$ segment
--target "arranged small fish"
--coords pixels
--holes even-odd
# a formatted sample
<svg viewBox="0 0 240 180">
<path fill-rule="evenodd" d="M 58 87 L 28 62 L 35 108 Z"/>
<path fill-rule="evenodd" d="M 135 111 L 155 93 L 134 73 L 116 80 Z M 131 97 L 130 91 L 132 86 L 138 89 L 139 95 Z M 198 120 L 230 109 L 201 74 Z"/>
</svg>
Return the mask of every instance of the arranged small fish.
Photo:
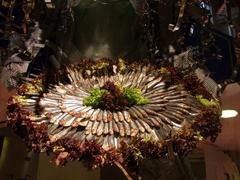
<svg viewBox="0 0 240 180">
<path fill-rule="evenodd" d="M 145 109 L 145 110 L 147 114 L 151 116 L 151 115 L 158 116 L 159 113 L 157 113 L 154 111 L 148 108 Z"/>
<path fill-rule="evenodd" d="M 143 122 L 145 121 L 140 119 L 138 120 L 140 124 L 144 127 L 147 132 L 150 133 L 151 131 L 151 127 L 145 122 Z"/>
<path fill-rule="evenodd" d="M 115 148 L 114 136 L 113 135 L 109 135 L 108 138 L 109 149 L 110 148 Z"/>
<path fill-rule="evenodd" d="M 125 134 L 128 136 L 130 136 L 131 133 L 130 126 L 126 121 L 123 121 L 123 125 L 125 130 Z"/>
<path fill-rule="evenodd" d="M 154 141 L 158 141 L 162 140 L 162 138 L 158 136 L 155 130 L 152 130 L 150 134 L 152 138 Z"/>
<path fill-rule="evenodd" d="M 109 123 L 108 121 L 109 127 L 109 134 L 113 135 L 114 134 L 113 123 L 115 122 L 111 121 Z"/>
<path fill-rule="evenodd" d="M 104 122 L 102 121 L 101 120 L 97 129 L 97 136 L 101 136 L 103 134 L 104 126 Z"/>
<path fill-rule="evenodd" d="M 156 127 L 161 127 L 161 126 L 158 120 L 156 119 L 158 118 L 153 117 L 149 117 L 148 120 Z"/>
<path fill-rule="evenodd" d="M 145 132 L 145 128 L 140 124 L 138 120 L 137 120 L 133 122 L 137 123 L 136 124 L 140 132 L 144 133 Z"/>
<path fill-rule="evenodd" d="M 104 128 L 103 132 L 105 135 L 109 134 L 109 124 L 108 123 L 104 123 Z"/>
<path fill-rule="evenodd" d="M 175 123 L 173 122 L 180 124 L 181 124 L 182 120 L 177 118 L 177 117 L 169 113 L 163 112 L 162 115 L 164 115 L 164 116 L 169 118 L 169 120 L 170 118 L 173 124 Z"/>
<path fill-rule="evenodd" d="M 120 130 L 119 129 L 116 121 L 112 121 L 113 129 L 114 132 L 119 133 Z"/>
<path fill-rule="evenodd" d="M 141 106 L 134 106 L 135 109 L 140 113 L 142 113 L 140 114 L 144 117 L 141 119 L 148 117 L 148 115 L 146 111 L 145 112 L 145 107 Z"/>
<path fill-rule="evenodd" d="M 121 122 L 125 121 L 124 116 L 122 112 L 118 111 L 117 113 L 119 121 Z"/>
<path fill-rule="evenodd" d="M 174 135 L 180 132 L 181 128 L 191 124 L 202 109 L 202 105 L 197 101 L 195 97 L 191 95 L 180 85 L 166 86 L 163 77 L 159 71 L 149 66 L 140 66 L 136 68 L 127 67 L 124 72 L 116 72 L 119 70 L 116 65 L 113 70 L 111 66 L 107 69 L 111 69 L 111 73 L 96 70 L 94 73 L 89 70 L 84 70 L 72 67 L 67 68 L 68 75 L 70 82 L 66 83 L 66 79 L 59 77 L 60 82 L 55 85 L 49 85 L 48 92 L 44 93 L 42 98 L 41 93 L 30 93 L 26 95 L 26 100 L 21 104 L 21 108 L 31 113 L 29 117 L 34 125 L 44 123 L 48 124 L 48 133 L 51 142 L 55 142 L 60 139 L 70 138 L 79 141 L 80 146 L 86 142 L 94 140 L 99 145 L 106 150 L 113 148 L 119 148 L 122 142 L 130 143 L 133 138 L 145 138 L 149 135 L 153 141 L 162 141 L 170 135 Z M 91 92 L 92 88 L 102 89 L 107 81 L 114 82 L 116 86 L 120 85 L 122 88 L 129 87 L 138 88 L 144 98 L 149 100 L 148 104 L 142 105 L 137 104 L 127 106 L 122 109 L 117 111 L 106 109 L 101 109 L 104 107 L 94 108 L 90 106 L 85 106 L 83 102 L 86 97 L 92 96 Z M 35 112 L 39 104 L 42 109 L 41 116 Z M 115 71 L 112 75 L 112 70 Z"/>
<path fill-rule="evenodd" d="M 54 135 L 49 137 L 49 138 L 51 142 L 55 142 L 59 139 L 62 138 L 69 132 L 71 128 L 65 128 L 65 129 L 56 134 L 54 134 Z"/>
<path fill-rule="evenodd" d="M 113 116 L 111 112 L 108 110 L 107 113 L 107 118 L 108 122 L 111 122 L 113 120 Z"/>
<path fill-rule="evenodd" d="M 133 137 L 137 135 L 139 130 L 138 129 L 137 125 L 136 125 L 135 121 L 131 121 L 130 123 L 131 131 L 131 136 Z"/>
<path fill-rule="evenodd" d="M 58 129 L 59 125 L 52 124 L 48 126 L 48 130 L 49 134 L 53 134 L 54 131 Z"/>
<path fill-rule="evenodd" d="M 167 117 L 160 113 L 158 115 L 162 121 L 172 126 L 173 126 L 173 124 L 171 120 Z"/>
<path fill-rule="evenodd" d="M 64 118 L 69 114 L 67 113 L 60 113 L 59 116 L 56 117 L 51 119 L 50 122 L 55 124 L 59 124 L 59 121 Z"/>
<path fill-rule="evenodd" d="M 97 129 L 100 123 L 98 121 L 94 121 L 92 129 L 92 134 L 95 134 L 93 135 L 97 134 Z"/>
<path fill-rule="evenodd" d="M 86 130 L 84 130 L 86 135 L 90 134 L 92 130 L 93 122 L 91 121 L 89 121 L 85 129 Z"/>
<path fill-rule="evenodd" d="M 162 80 L 162 76 L 159 77 L 153 80 L 148 82 L 146 85 L 147 89 L 153 88 L 158 85 L 158 87 L 161 83 L 161 85 L 165 85 L 165 83 L 160 81 Z"/>
<path fill-rule="evenodd" d="M 131 121 L 131 117 L 129 113 L 126 111 L 122 111 L 122 113 L 124 117 L 125 121 L 127 121 L 129 123 Z"/>
<path fill-rule="evenodd" d="M 114 112 L 113 113 L 113 117 L 116 122 L 118 122 L 119 121 L 118 114 Z"/>
<path fill-rule="evenodd" d="M 71 126 L 74 127 L 81 126 L 85 127 L 88 123 L 88 120 L 84 118 L 76 118 L 75 121 L 72 122 Z"/>
<path fill-rule="evenodd" d="M 91 116 L 90 117 L 91 122 L 92 121 L 96 121 L 98 118 L 98 114 L 100 113 L 100 109 L 95 109 Z"/>
<path fill-rule="evenodd" d="M 121 122 L 117 122 L 117 123 L 119 130 L 120 136 L 124 137 L 125 136 L 125 132 L 123 124 Z"/>
<path fill-rule="evenodd" d="M 63 123 L 63 126 L 68 127 L 66 126 L 71 126 L 74 121 L 75 121 L 76 117 L 73 117 L 69 120 L 64 122 L 66 123 Z"/>
<path fill-rule="evenodd" d="M 89 141 L 93 141 L 95 138 L 96 137 L 92 135 L 94 134 L 88 133 L 90 134 L 86 135 L 85 140 Z"/>
<path fill-rule="evenodd" d="M 141 118 L 141 119 L 145 117 L 140 113 L 142 112 L 138 111 L 138 109 L 134 106 L 130 108 L 135 114 L 137 116 L 137 120 L 139 118 Z"/>
<path fill-rule="evenodd" d="M 68 113 L 65 117 L 60 120 L 58 124 L 61 125 L 65 124 L 66 122 L 72 119 L 72 116 L 69 114 Z"/>
<path fill-rule="evenodd" d="M 100 110 L 97 116 L 97 121 L 103 121 L 103 110 Z"/>
<path fill-rule="evenodd" d="M 104 137 L 102 136 L 100 136 L 97 141 L 98 144 L 102 146 L 103 145 Z"/>
<path fill-rule="evenodd" d="M 106 124 L 108 122 L 107 111 L 105 110 L 103 110 L 103 120 Z"/>
<path fill-rule="evenodd" d="M 108 136 L 107 136 L 105 138 L 104 136 L 103 144 L 102 146 L 104 150 L 105 148 L 106 150 L 110 148 L 108 140 Z"/>
</svg>

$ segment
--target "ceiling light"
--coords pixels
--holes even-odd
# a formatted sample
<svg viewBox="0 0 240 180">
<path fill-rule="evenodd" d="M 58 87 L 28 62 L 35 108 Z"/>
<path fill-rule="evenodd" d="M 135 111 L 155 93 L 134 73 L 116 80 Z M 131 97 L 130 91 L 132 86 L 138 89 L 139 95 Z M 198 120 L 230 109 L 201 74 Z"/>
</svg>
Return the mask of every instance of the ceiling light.
<svg viewBox="0 0 240 180">
<path fill-rule="evenodd" d="M 230 118 L 235 117 L 239 114 L 238 113 L 236 110 L 222 110 L 222 113 L 221 118 Z"/>
</svg>

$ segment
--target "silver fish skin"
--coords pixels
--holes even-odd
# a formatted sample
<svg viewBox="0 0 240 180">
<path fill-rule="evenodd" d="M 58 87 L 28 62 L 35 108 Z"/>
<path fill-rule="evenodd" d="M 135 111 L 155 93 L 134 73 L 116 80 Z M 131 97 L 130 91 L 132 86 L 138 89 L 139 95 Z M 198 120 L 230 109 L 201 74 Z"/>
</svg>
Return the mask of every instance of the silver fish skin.
<svg viewBox="0 0 240 180">
<path fill-rule="evenodd" d="M 149 99 L 157 97 L 162 98 L 164 98 L 166 95 L 164 93 L 160 92 L 150 92 L 152 93 L 144 94 L 142 95 L 146 98 L 150 98 Z"/>
<path fill-rule="evenodd" d="M 142 82 L 145 75 L 144 74 L 140 72 L 138 77 L 136 81 L 136 87 L 139 88 L 141 87 L 141 82 Z"/>
<path fill-rule="evenodd" d="M 117 123 L 119 130 L 120 136 L 124 137 L 125 136 L 125 132 L 124 127 L 122 123 L 123 122 L 117 122 Z"/>
<path fill-rule="evenodd" d="M 137 119 L 140 118 L 142 119 L 143 118 L 145 117 L 142 115 L 140 111 L 137 111 L 139 110 L 135 108 L 137 107 L 134 106 L 130 108 L 133 112 L 137 118 Z"/>
<path fill-rule="evenodd" d="M 88 133 L 90 134 L 86 135 L 85 140 L 87 141 L 91 141 L 95 140 L 95 136 L 92 135 L 94 134 Z"/>
<path fill-rule="evenodd" d="M 98 117 L 99 112 L 100 114 L 100 109 L 95 109 L 91 116 L 90 117 L 91 122 L 92 121 L 96 121 Z"/>
<path fill-rule="evenodd" d="M 108 136 L 104 137 L 102 148 L 105 150 L 108 150 L 109 148 L 108 137 L 106 137 Z"/>
<path fill-rule="evenodd" d="M 139 131 L 137 126 L 135 122 L 133 121 L 131 121 L 130 124 L 131 130 L 131 134 L 129 134 L 133 137 L 135 137 L 138 133 Z"/>
<path fill-rule="evenodd" d="M 58 124 L 61 125 L 65 124 L 66 122 L 72 119 L 72 116 L 68 114 L 68 115 L 61 119 Z"/>
<path fill-rule="evenodd" d="M 74 99 L 76 100 L 70 99 L 64 99 L 62 102 L 62 104 L 70 104 L 83 105 L 83 101 L 82 100 L 78 100 Z"/>
<path fill-rule="evenodd" d="M 53 106 L 58 106 L 58 102 L 57 101 L 53 101 L 45 98 L 43 99 L 41 99 L 39 103 L 41 106 L 46 106 L 44 107 L 48 106 L 46 107 Z M 30 102 L 34 103 L 37 101 L 32 102 L 32 101 Z M 28 102 L 27 100 L 26 102 Z"/>
<path fill-rule="evenodd" d="M 124 118 L 124 114 L 123 116 L 122 112 L 118 111 L 117 113 L 119 121 L 121 122 L 125 121 Z"/>
<path fill-rule="evenodd" d="M 179 95 L 171 96 L 167 96 L 163 98 L 166 99 L 170 101 L 172 100 L 185 98 L 186 96 L 187 95 L 177 94 Z"/>
<path fill-rule="evenodd" d="M 105 135 L 109 134 L 109 124 L 108 123 L 104 123 L 104 128 L 103 132 Z"/>
<path fill-rule="evenodd" d="M 116 121 L 112 121 L 113 123 L 113 131 L 117 133 L 119 133 L 119 131 L 120 131 Z"/>
<path fill-rule="evenodd" d="M 102 146 L 103 145 L 104 137 L 102 136 L 100 136 L 97 141 L 97 145 L 98 144 Z"/>
<path fill-rule="evenodd" d="M 71 125 L 72 127 L 83 126 L 83 127 L 87 126 L 88 122 L 88 120 L 84 118 L 76 118 L 75 121 L 73 121 Z"/>
<path fill-rule="evenodd" d="M 157 83 L 153 86 L 151 88 L 153 91 L 161 89 L 166 87 L 165 81 L 164 83 L 163 81 L 158 83 Z"/>
<path fill-rule="evenodd" d="M 150 133 L 152 129 L 150 127 L 146 122 L 143 121 L 145 120 L 139 120 L 139 122 L 145 129 L 148 133 Z"/>
<path fill-rule="evenodd" d="M 77 100 L 82 101 L 82 98 L 80 97 L 78 97 L 74 95 L 65 94 L 67 95 L 64 95 L 63 99 L 66 100 L 75 100 L 76 101 Z"/>
<path fill-rule="evenodd" d="M 134 106 L 135 109 L 141 113 L 144 118 L 148 117 L 148 116 L 147 112 L 146 112 L 144 107 L 142 106 Z"/>
<path fill-rule="evenodd" d="M 100 123 L 98 121 L 94 121 L 94 123 L 92 129 L 92 133 L 93 135 L 97 134 L 97 129 Z"/>
<path fill-rule="evenodd" d="M 62 113 L 64 114 L 60 114 L 62 115 L 60 116 L 53 121 L 52 122 L 52 123 L 57 124 L 59 124 L 59 121 L 64 118 L 69 114 L 66 113 Z M 51 121 L 50 120 L 50 122 L 51 122 Z"/>
<path fill-rule="evenodd" d="M 114 137 L 113 135 L 109 135 L 108 138 L 108 143 L 110 147 L 108 148 L 115 148 Z"/>
<path fill-rule="evenodd" d="M 158 115 L 159 114 L 154 111 L 148 108 L 145 109 L 145 110 L 148 115 L 151 116 L 151 115 L 158 116 Z"/>
<path fill-rule="evenodd" d="M 138 120 L 135 121 L 135 122 L 140 132 L 144 133 L 145 132 L 145 128 L 140 124 Z"/>
<path fill-rule="evenodd" d="M 125 120 L 129 123 L 131 121 L 131 117 L 129 113 L 126 111 L 122 111 L 122 113 L 124 117 Z"/>
<path fill-rule="evenodd" d="M 175 117 L 170 115 L 170 114 L 165 113 L 161 114 L 164 115 L 164 116 L 169 118 L 171 120 L 172 126 L 179 128 L 183 127 L 181 125 L 181 123 L 183 121 L 180 121 L 176 118 Z"/>
<path fill-rule="evenodd" d="M 162 121 L 172 126 L 173 126 L 173 124 L 171 120 L 167 117 L 160 113 L 158 115 L 159 119 L 160 117 Z"/>
<path fill-rule="evenodd" d="M 155 118 L 151 117 L 147 120 L 151 121 L 152 124 L 156 127 L 160 127 L 160 124 Z"/>
<path fill-rule="evenodd" d="M 79 131 L 73 135 L 72 139 L 76 139 L 80 141 L 80 142 L 84 141 L 84 140 L 86 136 L 84 132 L 83 131 Z"/>
<path fill-rule="evenodd" d="M 109 132 L 112 136 L 114 134 L 113 125 L 113 121 L 111 121 L 107 124 L 109 124 Z"/>
<path fill-rule="evenodd" d="M 152 130 L 152 133 L 151 131 L 150 135 L 154 141 L 159 141 L 163 138 L 159 138 L 155 131 L 156 130 Z"/>
<path fill-rule="evenodd" d="M 63 130 L 56 134 L 55 134 L 49 138 L 51 142 L 55 142 L 61 138 L 62 138 L 69 132 L 71 128 L 67 128 Z"/>
<path fill-rule="evenodd" d="M 123 121 L 123 125 L 125 130 L 125 134 L 128 136 L 130 136 L 131 133 L 130 126 L 126 121 Z"/>
<path fill-rule="evenodd" d="M 145 109 L 147 109 L 157 112 L 166 110 L 167 104 L 168 103 L 164 104 L 152 104 L 144 105 L 145 111 L 147 114 L 147 110 Z"/>
<path fill-rule="evenodd" d="M 100 110 L 97 116 L 97 121 L 103 121 L 103 110 Z"/>
<path fill-rule="evenodd" d="M 65 113 L 58 113 L 53 116 L 49 116 L 51 117 L 50 122 L 52 123 L 58 119 L 58 118 L 64 114 Z"/>
<path fill-rule="evenodd" d="M 107 111 L 105 110 L 103 110 L 103 120 L 106 124 L 108 122 L 107 113 Z"/>
<path fill-rule="evenodd" d="M 55 130 L 58 129 L 59 125 L 52 124 L 48 126 L 48 132 L 51 136 Z"/>
<path fill-rule="evenodd" d="M 64 112 L 68 112 L 67 113 L 71 111 L 75 111 L 74 110 L 79 108 L 80 107 L 75 105 L 73 106 L 72 106 L 60 109 Z"/>
<path fill-rule="evenodd" d="M 91 121 L 89 121 L 85 129 L 85 133 L 86 135 L 90 134 L 92 130 L 93 122 Z"/>
<path fill-rule="evenodd" d="M 108 122 L 111 122 L 113 119 L 112 111 L 111 113 L 108 109 L 107 114 L 107 118 Z"/>
<path fill-rule="evenodd" d="M 72 117 L 72 118 L 63 124 L 63 126 L 68 127 L 66 126 L 71 126 L 71 125 L 74 121 L 76 118 L 77 117 Z"/>
<path fill-rule="evenodd" d="M 153 122 L 149 120 L 150 117 L 143 119 L 145 123 L 146 122 L 149 126 L 154 127 L 155 126 Z"/>
<path fill-rule="evenodd" d="M 174 123 L 174 122 L 178 124 L 181 124 L 182 120 L 180 120 L 175 116 L 169 113 L 163 112 L 162 114 L 170 119 L 171 119 L 172 123 Z"/>
<path fill-rule="evenodd" d="M 101 136 L 103 134 L 104 126 L 104 122 L 102 121 L 100 121 L 100 123 L 97 129 L 97 136 Z"/>
<path fill-rule="evenodd" d="M 117 122 L 119 122 L 118 114 L 114 112 L 113 115 L 114 120 Z"/>
<path fill-rule="evenodd" d="M 159 77 L 151 81 L 146 84 L 147 89 L 150 89 L 154 87 L 155 85 L 163 83 L 162 81 L 161 83 L 162 77 L 162 76 Z"/>
</svg>

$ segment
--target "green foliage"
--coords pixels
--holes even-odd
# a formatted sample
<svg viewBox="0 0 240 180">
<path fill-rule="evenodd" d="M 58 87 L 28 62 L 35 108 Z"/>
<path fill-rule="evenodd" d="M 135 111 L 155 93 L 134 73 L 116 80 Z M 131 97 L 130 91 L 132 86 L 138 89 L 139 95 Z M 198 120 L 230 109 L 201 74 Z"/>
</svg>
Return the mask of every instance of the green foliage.
<svg viewBox="0 0 240 180">
<path fill-rule="evenodd" d="M 109 65 L 110 64 L 105 62 L 101 62 L 95 65 L 91 66 L 92 71 L 96 70 L 100 70 L 108 67 Z"/>
<path fill-rule="evenodd" d="M 16 95 L 15 97 L 14 95 L 14 99 L 17 103 L 21 104 L 25 103 L 26 98 L 27 100 L 26 96 Z"/>
<path fill-rule="evenodd" d="M 84 97 L 83 104 L 86 106 L 98 107 L 99 104 L 102 98 L 103 94 L 107 92 L 106 90 L 97 88 L 95 88 L 90 91 L 90 96 L 89 96 L 85 98 Z"/>
<path fill-rule="evenodd" d="M 217 101 L 213 99 L 209 100 L 204 98 L 201 96 L 196 96 L 197 100 L 204 106 L 207 107 L 217 107 L 218 105 L 218 101 Z"/>
<path fill-rule="evenodd" d="M 141 95 L 141 91 L 139 89 L 130 87 L 124 88 L 117 86 L 123 93 L 123 98 L 127 100 L 131 105 L 144 105 L 149 103 L 149 100 L 145 98 Z M 109 92 L 109 91 L 105 89 L 95 88 L 90 91 L 90 96 L 84 98 L 83 103 L 85 106 L 91 106 L 95 108 L 99 108 L 99 106 L 101 106 L 100 102 L 105 100 L 103 98 L 104 94 L 110 93 Z M 115 97 L 118 98 L 122 98 L 120 97 Z"/>
<path fill-rule="evenodd" d="M 120 58 L 118 63 L 120 72 L 122 72 L 126 70 L 127 68 L 125 63 L 123 59 Z"/>
<path fill-rule="evenodd" d="M 140 90 L 136 88 L 128 87 L 124 89 L 124 96 L 131 104 L 140 105 L 144 105 L 149 103 L 149 100 L 143 97 Z"/>
</svg>

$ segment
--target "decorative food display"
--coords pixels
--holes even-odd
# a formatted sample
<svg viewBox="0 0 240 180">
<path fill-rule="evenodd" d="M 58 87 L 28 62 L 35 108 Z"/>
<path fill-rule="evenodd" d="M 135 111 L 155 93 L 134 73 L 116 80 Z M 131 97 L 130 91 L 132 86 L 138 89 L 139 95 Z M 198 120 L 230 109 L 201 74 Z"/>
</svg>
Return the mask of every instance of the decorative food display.
<svg viewBox="0 0 240 180">
<path fill-rule="evenodd" d="M 30 149 L 40 152 L 45 152 L 49 154 L 54 154 L 54 162 L 58 165 L 63 165 L 69 160 L 84 160 L 89 166 L 94 168 L 116 163 L 126 167 L 134 166 L 144 159 L 152 159 L 168 157 L 171 153 L 181 155 L 185 155 L 195 148 L 198 142 L 208 138 L 214 141 L 221 128 L 219 118 L 221 113 L 219 102 L 212 97 L 193 73 L 181 71 L 172 67 L 157 67 L 148 63 L 127 63 L 120 59 L 116 61 L 104 60 L 95 62 L 90 60 L 84 60 L 79 64 L 67 66 L 56 74 L 51 80 L 44 75 L 33 78 L 24 78 L 25 82 L 18 88 L 18 93 L 9 100 L 8 111 L 8 124 L 16 133 L 22 137 Z"/>
</svg>

